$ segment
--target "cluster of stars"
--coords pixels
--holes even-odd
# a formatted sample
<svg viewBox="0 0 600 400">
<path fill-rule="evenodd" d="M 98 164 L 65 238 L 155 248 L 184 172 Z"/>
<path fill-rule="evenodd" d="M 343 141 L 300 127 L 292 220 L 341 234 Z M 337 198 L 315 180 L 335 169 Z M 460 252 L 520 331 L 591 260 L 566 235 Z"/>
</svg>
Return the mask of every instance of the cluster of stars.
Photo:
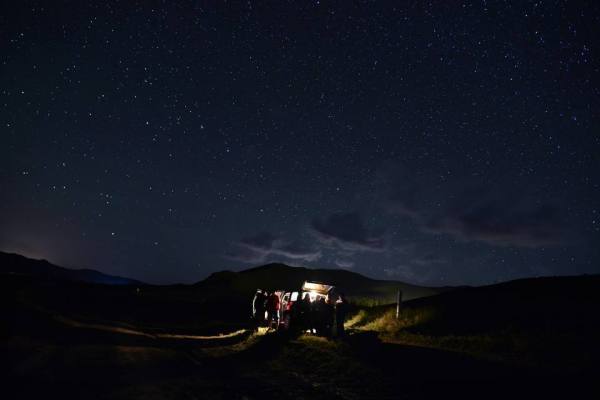
<svg viewBox="0 0 600 400">
<path fill-rule="evenodd" d="M 306 266 L 343 266 L 377 277 L 410 279 L 428 284 L 481 283 L 543 273 L 596 272 L 600 255 L 593 245 L 600 230 L 598 205 L 600 136 L 597 135 L 599 70 L 593 62 L 599 36 L 590 30 L 600 24 L 599 15 L 566 3 L 345 4 L 335 9 L 318 2 L 309 5 L 282 3 L 267 9 L 257 3 L 230 10 L 164 4 L 158 9 L 141 4 L 76 4 L 69 12 L 15 4 L 15 17 L 7 19 L 5 49 L 0 60 L 0 126 L 4 137 L 0 248 L 18 251 L 20 245 L 36 246 L 55 262 L 102 269 L 103 263 L 117 263 L 123 274 L 155 282 L 194 281 L 217 269 L 243 268 L 225 256 L 232 244 L 261 232 L 271 232 L 281 243 L 302 243 L 278 260 L 297 264 L 306 250 Z M 384 249 L 369 249 L 360 234 L 344 236 L 344 226 L 330 228 L 362 251 L 339 251 L 314 234 L 314 221 L 337 213 L 358 213 L 366 230 L 387 243 Z M 540 239 L 545 233 L 554 239 L 549 244 Z"/>
</svg>

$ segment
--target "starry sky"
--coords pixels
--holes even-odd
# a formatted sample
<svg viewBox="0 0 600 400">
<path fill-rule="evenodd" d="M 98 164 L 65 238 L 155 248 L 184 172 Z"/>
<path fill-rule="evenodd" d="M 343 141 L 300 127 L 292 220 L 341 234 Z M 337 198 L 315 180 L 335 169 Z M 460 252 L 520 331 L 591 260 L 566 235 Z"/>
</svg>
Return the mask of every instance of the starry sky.
<svg viewBox="0 0 600 400">
<path fill-rule="evenodd" d="M 155 283 L 196 282 L 214 271 L 242 269 L 275 261 L 299 266 L 348 269 L 372 277 L 430 285 L 483 284 L 530 276 L 600 273 L 600 2 L 550 1 L 327 2 L 323 1 L 228 2 L 78 1 L 14 1 L 0 5 L 0 249 L 72 267 L 85 267 Z"/>
</svg>

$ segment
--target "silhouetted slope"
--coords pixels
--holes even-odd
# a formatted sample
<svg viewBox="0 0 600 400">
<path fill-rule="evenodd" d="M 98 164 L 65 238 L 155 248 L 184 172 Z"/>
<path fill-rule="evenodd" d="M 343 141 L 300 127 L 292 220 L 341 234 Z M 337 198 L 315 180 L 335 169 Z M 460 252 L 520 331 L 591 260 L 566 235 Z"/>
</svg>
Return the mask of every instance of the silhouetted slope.
<svg viewBox="0 0 600 400">
<path fill-rule="evenodd" d="M 368 298 L 374 301 L 385 302 L 394 302 L 398 288 L 402 290 L 404 299 L 406 300 L 429 296 L 439 293 L 449 288 L 434 288 L 418 286 L 396 281 L 375 280 L 351 271 L 335 269 L 311 269 L 300 267 L 294 267 L 283 264 L 273 263 L 239 272 L 225 271 L 214 273 L 205 280 L 195 284 L 207 291 L 222 290 L 247 295 L 252 293 L 258 288 L 270 290 L 282 289 L 291 290 L 298 290 L 306 280 L 326 283 L 335 285 L 348 296 L 356 298 Z"/>
<path fill-rule="evenodd" d="M 351 325 L 356 329 L 377 331 L 388 341 L 462 352 L 509 363 L 531 366 L 554 373 L 566 373 L 579 374 L 585 371 L 595 378 L 600 362 L 600 347 L 597 343 L 600 332 L 600 275 L 588 276 L 552 277 L 522 279 L 488 286 L 458 289 L 438 295 L 406 302 L 398 319 L 395 308 L 389 306 L 366 308 L 357 313 Z"/>
<path fill-rule="evenodd" d="M 404 306 L 408 309 L 420 310 L 428 315 L 420 325 L 414 327 L 414 330 L 447 334 L 483 333 L 515 328 L 522 330 L 545 332 L 570 331 L 584 333 L 595 332 L 600 333 L 600 275 L 586 276 L 528 278 L 488 286 L 464 288 L 430 297 L 413 300 Z"/>
<path fill-rule="evenodd" d="M 50 280 L 75 281 L 91 283 L 118 285 L 143 284 L 139 281 L 117 276 L 108 275 L 95 270 L 87 269 L 68 269 L 54 265 L 45 260 L 36 260 L 15 254 L 0 252 L 0 273 L 27 276 L 41 279 Z"/>
</svg>

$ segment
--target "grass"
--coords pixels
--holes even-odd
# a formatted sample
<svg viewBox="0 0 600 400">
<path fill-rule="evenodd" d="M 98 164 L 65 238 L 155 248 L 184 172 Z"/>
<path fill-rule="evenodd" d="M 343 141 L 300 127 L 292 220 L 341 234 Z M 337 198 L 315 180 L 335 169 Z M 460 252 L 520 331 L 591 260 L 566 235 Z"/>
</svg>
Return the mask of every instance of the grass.
<svg viewBox="0 0 600 400">
<path fill-rule="evenodd" d="M 541 336 L 537 330 L 529 330 L 522 327 L 509 325 L 489 330 L 455 333 L 439 322 L 444 320 L 443 310 L 432 305 L 417 307 L 407 307 L 402 309 L 397 320 L 395 307 L 361 307 L 346 323 L 346 327 L 352 329 L 377 332 L 381 340 L 386 342 L 440 349 L 467 354 L 479 358 L 519 365 L 574 371 L 592 363 L 595 356 L 594 350 L 590 353 L 589 345 L 593 342 L 593 338 L 578 334 L 575 328 L 565 331 L 565 327 L 560 331 L 547 330 Z"/>
<path fill-rule="evenodd" d="M 462 352 L 478 356 L 485 356 L 496 359 L 501 358 L 498 351 L 499 347 L 515 347 L 506 344 L 502 346 L 500 342 L 506 342 L 505 338 L 501 338 L 497 335 L 438 335 L 419 332 L 418 327 L 429 323 L 435 319 L 435 310 L 431 308 L 409 308 L 401 310 L 399 318 L 396 318 L 396 311 L 390 307 L 376 307 L 372 308 L 362 308 L 351 318 L 346 323 L 346 328 L 378 332 L 382 340 L 386 341 Z"/>
<path fill-rule="evenodd" d="M 356 306 L 363 307 L 374 307 L 386 305 L 395 300 L 393 295 L 382 295 L 381 297 L 357 296 L 347 296 L 350 303 Z"/>
<path fill-rule="evenodd" d="M 389 307 L 382 307 L 364 314 L 367 316 L 363 319 L 362 329 L 371 330 L 388 334 L 395 333 L 403 329 L 420 326 L 432 321 L 435 317 L 435 311 L 433 308 L 411 309 L 404 309 L 400 311 L 399 318 L 396 318 L 396 310 Z"/>
<path fill-rule="evenodd" d="M 311 335 L 303 335 L 298 338 L 287 342 L 278 355 L 268 363 L 270 371 L 278 381 L 288 381 L 292 379 L 298 383 L 287 388 L 291 389 L 299 383 L 312 387 L 316 395 L 329 398 L 358 399 L 367 398 L 373 390 L 372 385 L 381 388 L 385 386 L 381 380 L 381 376 L 374 370 L 355 357 L 353 353 L 353 347 L 347 343 Z"/>
</svg>

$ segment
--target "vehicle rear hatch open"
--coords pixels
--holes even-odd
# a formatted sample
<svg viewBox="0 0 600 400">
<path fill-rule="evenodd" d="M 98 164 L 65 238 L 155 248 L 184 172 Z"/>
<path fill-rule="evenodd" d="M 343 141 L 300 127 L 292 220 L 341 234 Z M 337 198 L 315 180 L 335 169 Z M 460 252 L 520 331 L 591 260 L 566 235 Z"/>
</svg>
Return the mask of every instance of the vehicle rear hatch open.
<svg viewBox="0 0 600 400">
<path fill-rule="evenodd" d="M 302 287 L 302 291 L 316 293 L 324 296 L 328 294 L 330 290 L 334 289 L 334 286 L 320 283 L 305 281 Z"/>
</svg>

